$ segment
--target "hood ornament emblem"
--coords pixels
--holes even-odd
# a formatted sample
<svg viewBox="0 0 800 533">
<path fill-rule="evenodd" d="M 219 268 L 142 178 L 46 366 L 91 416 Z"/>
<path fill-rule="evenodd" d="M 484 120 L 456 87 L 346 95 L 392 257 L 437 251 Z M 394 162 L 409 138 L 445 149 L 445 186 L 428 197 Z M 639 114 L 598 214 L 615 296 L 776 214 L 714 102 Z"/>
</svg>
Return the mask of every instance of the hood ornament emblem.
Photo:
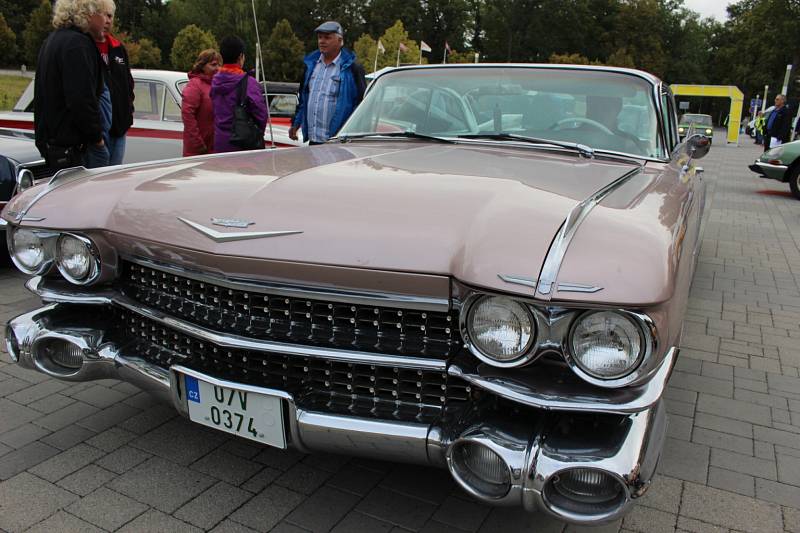
<svg viewBox="0 0 800 533">
<path fill-rule="evenodd" d="M 234 228 L 246 228 L 251 225 L 255 224 L 255 222 L 245 220 L 229 218 L 218 218 L 212 217 L 210 222 L 214 225 L 225 227 Z"/>
<path fill-rule="evenodd" d="M 218 243 L 243 240 L 283 236 L 304 233 L 298 230 L 270 231 L 229 232 L 223 233 L 187 219 L 180 217 L 176 217 L 182 222 Z M 251 224 L 246 221 L 237 221 L 247 223 L 244 227 Z"/>
</svg>

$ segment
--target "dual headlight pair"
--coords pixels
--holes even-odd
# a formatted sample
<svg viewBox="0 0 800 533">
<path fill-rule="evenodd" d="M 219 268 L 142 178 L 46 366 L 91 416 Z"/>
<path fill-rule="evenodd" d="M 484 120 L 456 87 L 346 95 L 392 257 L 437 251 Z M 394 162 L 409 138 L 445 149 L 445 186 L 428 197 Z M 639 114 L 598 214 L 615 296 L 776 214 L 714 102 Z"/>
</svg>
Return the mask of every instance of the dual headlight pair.
<svg viewBox="0 0 800 533">
<path fill-rule="evenodd" d="M 92 241 L 85 237 L 68 233 L 49 232 L 45 230 L 34 230 L 26 228 L 14 228 L 8 236 L 9 250 L 12 260 L 19 270 L 30 275 L 41 275 L 46 273 L 55 265 L 64 278 L 75 284 L 84 285 L 93 282 L 100 275 L 100 257 L 96 247 Z"/>
<path fill-rule="evenodd" d="M 635 370 L 644 358 L 647 343 L 643 329 L 633 316 L 619 311 L 593 310 L 579 313 L 566 331 L 566 338 L 556 340 L 565 347 L 577 366 L 591 377 L 602 380 L 612 380 L 625 377 Z M 498 296 L 482 296 L 473 303 L 468 311 L 466 322 L 467 334 L 477 356 L 492 365 L 503 367 L 522 366 L 533 356 L 537 325 L 532 313 L 525 305 L 510 298 Z"/>
</svg>

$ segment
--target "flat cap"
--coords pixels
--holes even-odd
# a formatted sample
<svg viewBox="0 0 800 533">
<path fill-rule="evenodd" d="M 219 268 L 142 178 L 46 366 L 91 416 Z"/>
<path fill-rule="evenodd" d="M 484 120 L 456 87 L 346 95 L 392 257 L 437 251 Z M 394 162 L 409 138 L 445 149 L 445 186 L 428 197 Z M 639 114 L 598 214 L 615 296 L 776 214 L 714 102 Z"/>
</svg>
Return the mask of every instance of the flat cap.
<svg viewBox="0 0 800 533">
<path fill-rule="evenodd" d="M 315 29 L 315 33 L 335 33 L 343 37 L 343 30 L 341 24 L 335 21 L 328 21 L 321 24 Z"/>
</svg>

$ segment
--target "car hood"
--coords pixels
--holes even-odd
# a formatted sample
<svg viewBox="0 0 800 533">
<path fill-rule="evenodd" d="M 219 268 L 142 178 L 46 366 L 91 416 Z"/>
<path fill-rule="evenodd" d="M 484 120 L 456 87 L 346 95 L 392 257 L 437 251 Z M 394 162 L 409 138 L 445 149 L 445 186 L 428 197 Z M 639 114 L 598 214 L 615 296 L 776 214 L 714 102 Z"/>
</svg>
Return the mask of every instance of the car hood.
<svg viewBox="0 0 800 533">
<path fill-rule="evenodd" d="M 483 145 L 446 145 L 401 141 L 388 143 L 362 142 L 184 159 L 175 162 L 133 166 L 116 171 L 95 173 L 67 183 L 37 200 L 27 216 L 47 218 L 37 225 L 77 230 L 97 228 L 173 247 L 220 255 L 393 271 L 448 275 L 470 284 L 507 290 L 522 289 L 503 282 L 499 275 L 536 278 L 554 237 L 570 211 L 585 198 L 638 166 L 632 163 L 583 159 L 574 154 L 525 148 L 490 147 Z M 299 232 L 292 234 L 220 243 L 189 225 L 188 221 L 222 233 L 241 232 Z M 212 225 L 212 218 L 236 219 L 247 223 L 246 229 Z M 644 183 L 626 196 L 635 196 Z"/>
</svg>

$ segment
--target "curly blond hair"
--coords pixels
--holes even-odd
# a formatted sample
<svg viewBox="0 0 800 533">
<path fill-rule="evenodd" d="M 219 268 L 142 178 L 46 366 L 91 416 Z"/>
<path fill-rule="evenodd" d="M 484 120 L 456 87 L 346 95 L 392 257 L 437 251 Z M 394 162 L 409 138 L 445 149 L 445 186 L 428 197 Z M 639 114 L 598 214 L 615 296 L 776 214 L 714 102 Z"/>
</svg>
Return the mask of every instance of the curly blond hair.
<svg viewBox="0 0 800 533">
<path fill-rule="evenodd" d="M 116 6 L 113 0 L 57 0 L 53 12 L 52 26 L 57 29 L 75 26 L 86 32 L 88 29 L 88 19 L 93 15 L 98 13 L 107 12 L 114 14 Z"/>
</svg>

